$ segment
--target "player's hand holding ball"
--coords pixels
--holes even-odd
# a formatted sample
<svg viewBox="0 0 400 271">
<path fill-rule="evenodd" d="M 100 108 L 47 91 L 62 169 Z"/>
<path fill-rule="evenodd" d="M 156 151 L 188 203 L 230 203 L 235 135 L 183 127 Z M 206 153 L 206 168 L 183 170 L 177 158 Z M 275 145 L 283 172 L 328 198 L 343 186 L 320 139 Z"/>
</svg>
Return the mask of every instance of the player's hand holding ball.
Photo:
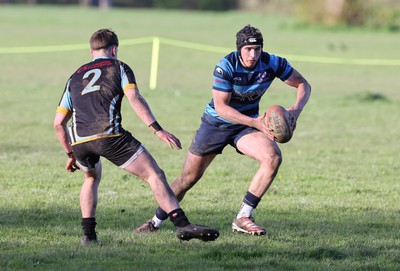
<svg viewBox="0 0 400 271">
<path fill-rule="evenodd" d="M 287 110 L 283 107 L 279 105 L 273 105 L 267 111 L 263 120 L 266 127 L 270 129 L 275 141 L 279 143 L 285 143 L 290 141 L 292 137 L 296 124 L 297 118 L 300 113 L 295 110 L 291 109 Z"/>
</svg>

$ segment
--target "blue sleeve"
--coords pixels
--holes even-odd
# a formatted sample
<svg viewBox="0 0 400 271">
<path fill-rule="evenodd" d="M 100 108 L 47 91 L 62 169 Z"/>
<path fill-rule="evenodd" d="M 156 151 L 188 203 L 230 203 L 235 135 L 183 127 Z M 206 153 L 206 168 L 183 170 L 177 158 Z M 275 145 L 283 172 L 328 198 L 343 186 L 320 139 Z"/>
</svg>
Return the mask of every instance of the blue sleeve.
<svg viewBox="0 0 400 271">
<path fill-rule="evenodd" d="M 124 92 L 128 89 L 131 88 L 137 88 L 137 86 L 135 76 L 133 71 L 129 66 L 122 62 L 120 62 L 121 81 L 121 88 L 122 88 Z"/>
<path fill-rule="evenodd" d="M 213 79 L 213 89 L 225 92 L 231 92 L 233 88 L 232 84 L 233 72 L 233 68 L 230 62 L 225 58 L 223 58 L 215 67 L 213 74 L 214 78 Z"/>
<path fill-rule="evenodd" d="M 61 107 L 67 109 L 68 111 L 72 111 L 73 109 L 71 97 L 69 89 L 70 81 L 69 79 L 68 81 L 65 88 L 63 95 L 59 103 L 59 107 Z"/>
<path fill-rule="evenodd" d="M 289 78 L 293 71 L 293 68 L 287 60 L 278 56 L 274 55 L 270 55 L 270 63 L 271 67 L 275 70 L 276 76 L 277 77 L 284 81 Z"/>
</svg>

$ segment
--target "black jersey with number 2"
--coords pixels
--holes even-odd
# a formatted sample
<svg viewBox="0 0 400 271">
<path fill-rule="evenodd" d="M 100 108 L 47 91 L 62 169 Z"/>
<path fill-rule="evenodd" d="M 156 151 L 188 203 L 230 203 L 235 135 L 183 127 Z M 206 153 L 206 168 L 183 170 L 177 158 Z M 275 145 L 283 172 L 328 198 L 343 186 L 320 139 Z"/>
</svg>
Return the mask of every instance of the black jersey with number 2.
<svg viewBox="0 0 400 271">
<path fill-rule="evenodd" d="M 115 59 L 104 57 L 100 57 L 95 59 L 91 62 L 81 66 L 69 79 L 66 85 L 64 92 L 57 109 L 57 113 L 72 114 L 72 119 L 69 131 L 72 145 L 94 140 L 99 138 L 120 136 L 124 130 L 121 125 L 122 120 L 121 113 L 121 102 L 125 91 L 130 88 L 136 88 L 136 82 L 134 74 L 132 70 L 127 64 Z"/>
</svg>

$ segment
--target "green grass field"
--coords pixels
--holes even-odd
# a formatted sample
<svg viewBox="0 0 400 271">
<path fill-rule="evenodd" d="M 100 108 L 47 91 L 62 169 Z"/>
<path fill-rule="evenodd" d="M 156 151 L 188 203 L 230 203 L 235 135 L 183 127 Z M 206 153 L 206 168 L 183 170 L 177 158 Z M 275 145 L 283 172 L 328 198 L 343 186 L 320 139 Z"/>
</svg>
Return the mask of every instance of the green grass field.
<svg viewBox="0 0 400 271">
<path fill-rule="evenodd" d="M 15 7 L 2 5 L 0 9 L 0 30 L 2 34 L 0 52 L 0 270 L 400 270 L 399 138 L 400 130 L 400 87 L 397 81 L 400 65 L 362 65 L 319 63 L 298 60 L 300 56 L 361 59 L 400 60 L 398 33 L 370 32 L 361 29 L 331 30 L 298 27 L 294 20 L 271 14 L 227 13 L 209 13 L 116 9 L 109 11 L 68 7 Z M 69 44 L 87 44 L 90 36 L 95 30 L 105 27 L 114 29 L 121 40 L 153 36 L 225 48 L 226 54 L 235 48 L 235 35 L 247 22 L 263 30 L 266 51 L 286 57 L 309 81 L 313 87 L 311 100 L 300 118 L 295 135 L 290 143 L 281 145 L 284 161 L 278 176 L 254 214 L 257 222 L 269 229 L 268 236 L 256 237 L 233 234 L 230 226 L 257 166 L 255 162 L 229 148 L 212 164 L 201 181 L 187 195 L 182 205 L 192 222 L 205 224 L 220 229 L 221 236 L 216 242 L 206 243 L 196 240 L 182 243 L 175 237 L 173 226 L 169 221 L 157 234 L 142 236 L 133 235 L 131 231 L 153 215 L 156 204 L 146 184 L 103 160 L 103 180 L 100 186 L 97 219 L 102 246 L 85 248 L 80 246 L 81 230 L 80 223 L 79 194 L 82 177 L 81 173 L 68 174 L 64 168 L 66 158 L 53 131 L 52 124 L 55 110 L 68 77 L 82 63 L 90 60 L 88 49 L 70 51 L 14 54 L 5 52 L 14 47 L 54 46 Z M 157 90 L 149 90 L 149 75 L 151 59 L 151 44 L 120 46 L 119 57 L 134 69 L 140 89 L 162 125 L 181 139 L 183 150 L 175 151 L 159 140 L 136 117 L 125 100 L 123 126 L 134 133 L 152 153 L 170 180 L 178 175 L 192 137 L 200 122 L 200 117 L 211 96 L 212 70 L 223 54 L 161 44 Z M 296 92 L 277 80 L 261 102 L 264 109 L 273 104 L 292 105 Z"/>
</svg>

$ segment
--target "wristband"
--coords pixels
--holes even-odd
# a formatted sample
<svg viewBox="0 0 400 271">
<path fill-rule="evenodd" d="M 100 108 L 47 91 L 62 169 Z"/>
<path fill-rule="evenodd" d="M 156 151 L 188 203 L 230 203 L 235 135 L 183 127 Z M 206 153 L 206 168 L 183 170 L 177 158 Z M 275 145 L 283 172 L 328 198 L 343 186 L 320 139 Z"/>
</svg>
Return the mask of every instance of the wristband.
<svg viewBox="0 0 400 271">
<path fill-rule="evenodd" d="M 155 121 L 148 126 L 152 128 L 155 130 L 154 133 L 154 134 L 159 131 L 163 130 L 163 129 L 159 124 L 157 121 Z"/>
<path fill-rule="evenodd" d="M 73 151 L 72 151 L 68 153 L 66 153 L 69 158 L 74 158 L 75 157 Z"/>
</svg>

